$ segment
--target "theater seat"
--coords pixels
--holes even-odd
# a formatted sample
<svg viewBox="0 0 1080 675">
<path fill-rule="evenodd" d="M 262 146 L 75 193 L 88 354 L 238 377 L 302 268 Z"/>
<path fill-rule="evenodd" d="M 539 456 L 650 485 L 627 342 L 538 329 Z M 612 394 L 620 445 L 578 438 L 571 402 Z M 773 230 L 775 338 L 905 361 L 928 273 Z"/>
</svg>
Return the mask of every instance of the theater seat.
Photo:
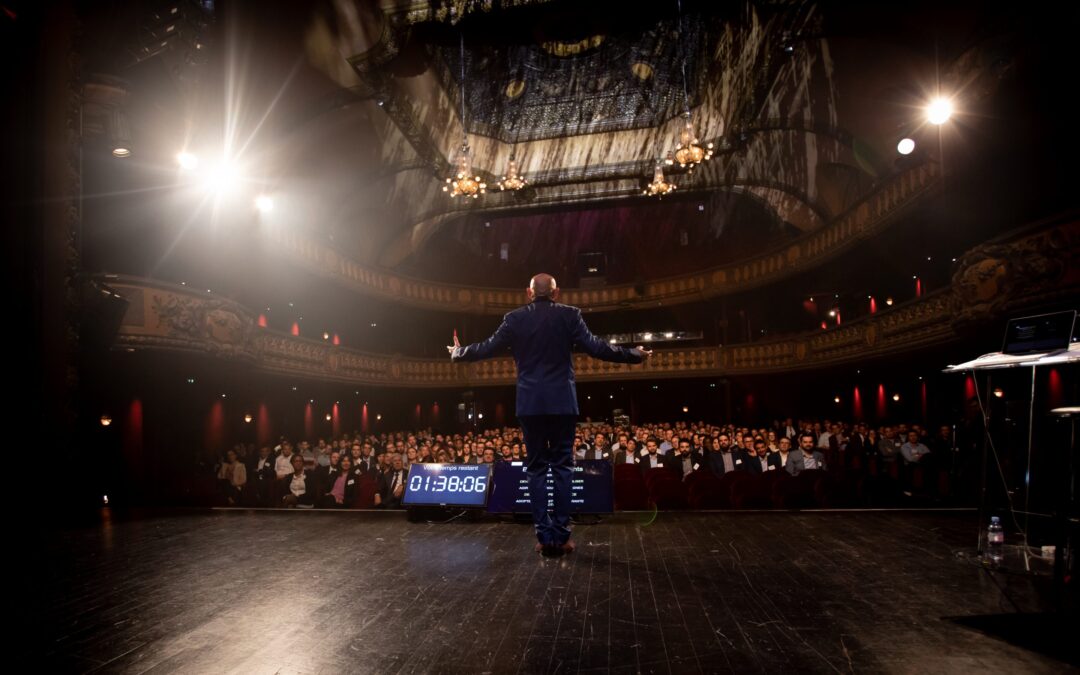
<svg viewBox="0 0 1080 675">
<path fill-rule="evenodd" d="M 649 497 L 643 482 L 639 475 L 636 481 L 629 478 L 617 480 L 614 485 L 614 509 L 619 510 L 643 510 L 649 508 Z"/>
<path fill-rule="evenodd" d="M 769 476 L 775 472 L 750 476 L 747 480 L 738 480 L 732 483 L 730 490 L 730 499 L 732 507 L 740 509 L 772 508 L 772 481 Z"/>
<path fill-rule="evenodd" d="M 658 509 L 669 510 L 684 509 L 688 506 L 686 488 L 681 481 L 656 481 L 649 488 L 649 496 Z"/>
<path fill-rule="evenodd" d="M 709 472 L 705 472 L 702 476 L 688 486 L 688 504 L 691 509 L 721 509 L 730 507 L 729 497 L 719 479 Z"/>
<path fill-rule="evenodd" d="M 661 468 L 655 468 L 646 470 L 643 476 L 646 486 L 651 490 L 654 484 L 658 482 L 680 482 L 677 476 L 667 469 Z"/>
<path fill-rule="evenodd" d="M 642 473 L 640 469 L 637 465 L 624 463 L 615 465 L 613 475 L 615 480 L 634 478 L 639 481 L 642 480 Z"/>
<path fill-rule="evenodd" d="M 369 475 L 362 475 L 358 480 L 353 508 L 371 509 L 375 508 L 374 499 L 375 495 L 378 491 L 379 483 L 375 478 Z"/>
</svg>

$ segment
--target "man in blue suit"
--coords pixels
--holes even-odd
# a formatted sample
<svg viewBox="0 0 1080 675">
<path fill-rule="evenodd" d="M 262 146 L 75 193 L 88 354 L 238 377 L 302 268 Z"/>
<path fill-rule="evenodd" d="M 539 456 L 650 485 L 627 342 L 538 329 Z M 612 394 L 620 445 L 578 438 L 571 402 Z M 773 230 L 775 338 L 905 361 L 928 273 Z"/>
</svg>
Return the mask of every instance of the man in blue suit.
<svg viewBox="0 0 1080 675">
<path fill-rule="evenodd" d="M 516 415 L 522 427 L 527 451 L 527 470 L 533 520 L 538 541 L 536 551 L 572 552 L 575 546 L 570 540 L 570 489 L 573 464 L 572 447 L 579 413 L 571 348 L 576 345 L 594 358 L 621 363 L 640 363 L 652 353 L 640 346 L 634 349 L 612 346 L 591 333 L 582 318 L 580 309 L 555 302 L 558 292 L 555 279 L 547 274 L 538 274 L 531 279 L 527 292 L 531 303 L 506 314 L 500 327 L 485 341 L 461 347 L 455 331 L 453 346 L 447 346 L 453 361 L 475 361 L 504 354 L 510 348 L 518 370 Z M 554 517 L 548 515 L 545 484 L 549 468 L 554 481 Z"/>
</svg>

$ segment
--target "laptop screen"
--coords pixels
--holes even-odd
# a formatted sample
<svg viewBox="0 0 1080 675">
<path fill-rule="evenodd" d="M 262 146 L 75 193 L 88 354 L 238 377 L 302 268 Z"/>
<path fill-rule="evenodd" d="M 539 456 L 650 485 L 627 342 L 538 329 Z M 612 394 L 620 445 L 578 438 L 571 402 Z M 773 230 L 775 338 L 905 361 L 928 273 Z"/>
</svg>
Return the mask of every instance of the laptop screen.
<svg viewBox="0 0 1080 675">
<path fill-rule="evenodd" d="M 1068 348 L 1073 334 L 1076 310 L 1067 311 L 1015 319 L 1011 319 L 1008 323 L 1002 352 L 1006 354 L 1018 354 L 1055 351 Z"/>
</svg>

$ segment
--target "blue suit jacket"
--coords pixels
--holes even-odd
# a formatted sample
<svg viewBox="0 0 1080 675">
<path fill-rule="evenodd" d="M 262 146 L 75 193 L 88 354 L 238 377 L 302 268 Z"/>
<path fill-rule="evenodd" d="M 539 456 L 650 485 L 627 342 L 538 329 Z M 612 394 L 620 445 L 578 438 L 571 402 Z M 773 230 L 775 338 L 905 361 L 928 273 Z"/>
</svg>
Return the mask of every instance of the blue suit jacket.
<svg viewBox="0 0 1080 675">
<path fill-rule="evenodd" d="M 641 363 L 642 357 L 634 350 L 610 345 L 589 331 L 578 308 L 553 302 L 547 298 L 538 298 L 531 303 L 506 314 L 502 323 L 492 336 L 482 342 L 456 348 L 452 355 L 452 361 L 475 361 L 500 355 L 508 348 L 512 351 L 518 372 L 516 406 L 516 416 L 543 415 L 575 415 L 579 413 L 572 353 L 575 344 L 594 358 L 621 363 Z"/>
</svg>

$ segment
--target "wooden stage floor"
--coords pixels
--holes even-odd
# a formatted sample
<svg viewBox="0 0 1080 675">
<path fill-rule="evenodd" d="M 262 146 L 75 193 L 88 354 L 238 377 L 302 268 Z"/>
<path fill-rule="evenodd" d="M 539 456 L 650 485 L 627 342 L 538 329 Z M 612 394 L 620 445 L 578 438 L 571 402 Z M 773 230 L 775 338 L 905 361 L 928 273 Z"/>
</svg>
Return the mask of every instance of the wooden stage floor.
<svg viewBox="0 0 1080 675">
<path fill-rule="evenodd" d="M 961 625 L 956 618 L 1041 610 L 1031 578 L 989 573 L 957 557 L 956 550 L 974 546 L 977 523 L 972 512 L 706 513 L 621 514 L 574 529 L 578 552 L 555 559 L 533 554 L 531 525 L 506 521 L 413 523 L 399 513 L 250 511 L 245 510 L 141 514 L 127 517 L 105 512 L 99 521 L 38 531 L 48 581 L 38 595 L 37 634 L 45 641 L 42 671 L 152 673 L 683 672 L 1063 672 L 1070 664 Z"/>
</svg>

